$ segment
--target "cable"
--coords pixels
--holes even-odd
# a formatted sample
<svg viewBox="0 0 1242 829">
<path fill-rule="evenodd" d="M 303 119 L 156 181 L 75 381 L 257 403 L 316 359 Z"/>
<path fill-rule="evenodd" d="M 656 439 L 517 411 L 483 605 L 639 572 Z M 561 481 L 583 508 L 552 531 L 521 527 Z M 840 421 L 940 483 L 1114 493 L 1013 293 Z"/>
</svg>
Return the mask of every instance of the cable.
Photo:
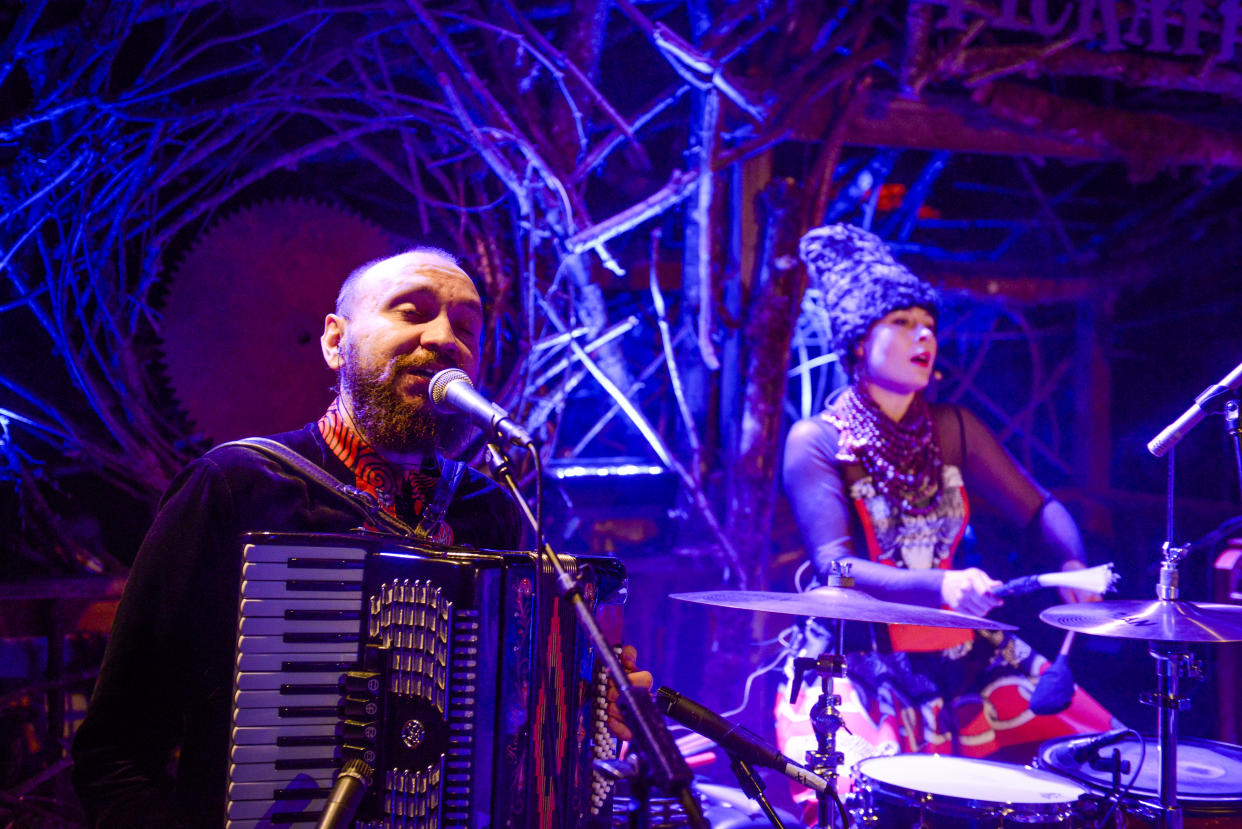
<svg viewBox="0 0 1242 829">
<path fill-rule="evenodd" d="M 749 698 L 754 681 L 774 668 L 785 660 L 786 652 L 782 649 L 772 661 L 757 668 L 749 674 L 744 684 L 744 691 L 741 703 L 737 708 L 722 712 L 722 716 L 727 717 L 735 716 L 745 711 L 749 703 Z"/>
<path fill-rule="evenodd" d="M 1126 734 L 1133 734 L 1140 744 L 1140 756 L 1130 781 L 1117 795 L 1116 799 L 1096 825 L 1098 829 L 1103 829 L 1112 813 L 1122 800 L 1126 799 L 1136 782 L 1145 761 L 1145 742 L 1142 736 L 1135 729 L 1127 729 Z"/>
</svg>

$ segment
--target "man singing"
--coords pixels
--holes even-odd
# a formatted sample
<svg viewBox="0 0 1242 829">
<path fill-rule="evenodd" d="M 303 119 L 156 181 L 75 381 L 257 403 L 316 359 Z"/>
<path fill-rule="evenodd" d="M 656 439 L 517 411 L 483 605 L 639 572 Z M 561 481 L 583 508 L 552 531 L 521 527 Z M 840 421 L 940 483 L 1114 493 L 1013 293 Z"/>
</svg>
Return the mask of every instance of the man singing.
<svg viewBox="0 0 1242 829">
<path fill-rule="evenodd" d="M 249 532 L 348 532 L 363 523 L 358 510 L 280 461 L 246 447 L 225 444 L 191 463 L 173 482 L 135 559 L 91 702 L 73 746 L 75 786 L 93 824 L 100 826 L 221 826 L 223 821 L 242 534 Z M 508 495 L 480 473 L 462 466 L 454 488 L 442 481 L 461 466 L 445 459 L 464 447 L 469 425 L 461 416 L 436 413 L 427 397 L 430 377 L 442 368 L 458 368 L 477 380 L 484 320 L 479 292 L 451 254 L 424 246 L 362 266 L 345 279 L 320 338 L 324 360 L 338 375 L 338 395 L 318 422 L 271 437 L 344 484 L 368 494 L 388 514 L 422 530 L 430 541 L 482 549 L 514 550 L 522 544 L 518 510 Z M 629 736 L 614 707 L 610 721 L 618 734 Z M 427 505 L 439 499 L 448 501 L 440 519 Z M 650 674 L 631 673 L 637 684 L 650 687 Z M 627 648 L 622 662 L 633 672 L 633 651 Z"/>
</svg>

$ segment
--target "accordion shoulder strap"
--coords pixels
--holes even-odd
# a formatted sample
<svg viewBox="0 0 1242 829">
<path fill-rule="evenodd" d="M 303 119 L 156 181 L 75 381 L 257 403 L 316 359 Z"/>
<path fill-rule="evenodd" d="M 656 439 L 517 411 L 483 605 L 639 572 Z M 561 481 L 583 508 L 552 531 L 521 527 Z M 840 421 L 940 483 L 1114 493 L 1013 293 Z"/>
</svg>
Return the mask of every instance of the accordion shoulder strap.
<svg viewBox="0 0 1242 829">
<path fill-rule="evenodd" d="M 237 446 L 262 453 L 283 463 L 311 481 L 330 491 L 349 504 L 375 526 L 402 536 L 424 538 L 435 525 L 421 533 L 399 518 L 385 511 L 372 495 L 340 481 L 304 456 L 281 443 L 267 438 L 253 437 L 225 443 L 216 448 L 227 446 Z M 456 475 L 462 474 L 459 468 Z"/>
<path fill-rule="evenodd" d="M 414 532 L 415 537 L 425 541 L 439 526 L 442 521 L 463 474 L 465 467 L 464 463 L 450 459 L 441 458 L 441 472 L 436 491 L 423 510 L 422 516 Z"/>
</svg>

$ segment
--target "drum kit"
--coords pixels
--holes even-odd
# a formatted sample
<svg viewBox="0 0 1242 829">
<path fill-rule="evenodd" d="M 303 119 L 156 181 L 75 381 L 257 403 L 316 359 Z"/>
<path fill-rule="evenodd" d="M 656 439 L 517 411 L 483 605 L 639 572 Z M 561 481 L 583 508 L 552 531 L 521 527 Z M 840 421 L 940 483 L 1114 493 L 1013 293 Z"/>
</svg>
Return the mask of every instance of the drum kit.
<svg viewBox="0 0 1242 829">
<path fill-rule="evenodd" d="M 943 755 L 901 755 L 867 758 L 853 767 L 854 786 L 847 806 L 836 799 L 836 777 L 844 760 L 836 745 L 841 697 L 833 693 L 833 680 L 846 676 L 842 646 L 845 621 L 853 621 L 1013 631 L 1014 626 L 961 613 L 879 600 L 853 587 L 847 570 L 830 573 L 828 586 L 803 593 L 720 591 L 673 594 L 672 598 L 708 605 L 820 618 L 836 624 L 833 652 L 794 661 L 794 697 L 803 676 L 819 678 L 822 692 L 810 714 L 819 747 L 807 754 L 807 768 L 831 783 L 818 797 L 819 826 L 927 827 L 931 829 L 1052 826 L 1091 827 L 1099 826 L 1242 827 L 1242 748 L 1206 740 L 1178 739 L 1177 715 L 1189 706 L 1179 681 L 1199 674 L 1188 648 L 1191 644 L 1242 642 L 1242 606 L 1192 603 L 1178 596 L 1177 565 L 1188 549 L 1165 544 L 1156 600 L 1105 601 L 1053 606 L 1039 614 L 1044 622 L 1067 631 L 1146 641 L 1157 668 L 1156 690 L 1140 698 L 1157 709 L 1158 728 L 1154 747 L 1130 730 L 1052 740 L 1041 746 L 1032 767 Z M 1111 749 L 1109 760 L 1099 756 L 1105 746 Z"/>
</svg>

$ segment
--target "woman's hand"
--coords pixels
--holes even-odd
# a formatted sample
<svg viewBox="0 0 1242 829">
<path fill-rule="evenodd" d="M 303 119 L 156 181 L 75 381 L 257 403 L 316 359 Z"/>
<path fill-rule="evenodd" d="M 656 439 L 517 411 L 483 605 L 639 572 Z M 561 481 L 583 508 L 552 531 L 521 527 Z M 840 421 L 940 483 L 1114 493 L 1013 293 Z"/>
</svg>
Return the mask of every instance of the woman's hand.
<svg viewBox="0 0 1242 829">
<path fill-rule="evenodd" d="M 621 740 L 630 740 L 634 736 L 625 721 L 620 707 L 616 701 L 620 693 L 610 679 L 607 691 L 608 706 L 607 710 L 609 730 Z M 626 645 L 622 647 L 619 659 L 630 683 L 640 689 L 648 692 L 653 684 L 653 677 L 649 671 L 637 671 L 636 650 L 633 646 Z"/>
<path fill-rule="evenodd" d="M 1001 605 L 1002 601 L 990 592 L 1003 585 L 1000 581 L 993 579 L 979 568 L 970 568 L 962 570 L 947 570 L 941 585 L 941 596 L 944 604 L 951 609 L 981 617 L 986 615 L 991 609 Z"/>
</svg>

